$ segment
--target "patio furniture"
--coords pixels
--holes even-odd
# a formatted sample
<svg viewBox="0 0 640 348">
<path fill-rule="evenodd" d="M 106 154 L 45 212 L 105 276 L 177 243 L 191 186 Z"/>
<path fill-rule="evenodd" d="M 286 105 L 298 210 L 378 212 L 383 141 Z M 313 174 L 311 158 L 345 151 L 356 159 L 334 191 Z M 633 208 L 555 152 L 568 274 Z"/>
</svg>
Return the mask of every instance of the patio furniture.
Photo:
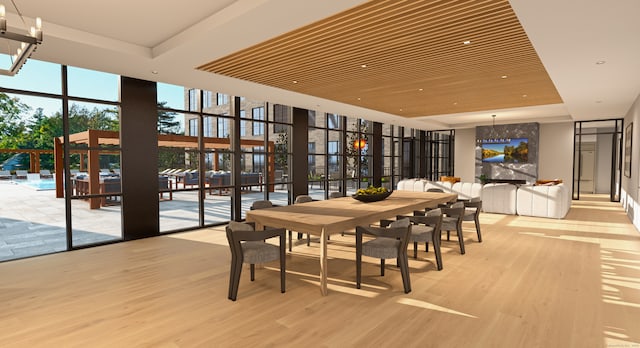
<svg viewBox="0 0 640 348">
<path fill-rule="evenodd" d="M 49 179 L 53 178 L 53 174 L 49 171 L 51 170 L 43 169 L 41 170 L 40 171 L 40 179 Z"/>
<path fill-rule="evenodd" d="M 8 170 L 0 170 L 0 180 L 11 180 L 12 178 L 11 172 Z"/>
<path fill-rule="evenodd" d="M 251 282 L 255 280 L 255 264 L 265 263 L 279 259 L 280 263 L 281 293 L 285 293 L 285 230 L 281 228 L 258 231 L 254 230 L 254 225 L 249 223 L 243 223 L 231 221 L 225 229 L 227 238 L 231 252 L 231 264 L 228 299 L 236 301 L 243 263 L 250 263 Z M 279 236 L 279 246 L 271 244 L 265 242 L 265 240 Z"/>
<path fill-rule="evenodd" d="M 16 179 L 27 179 L 28 177 L 28 171 L 26 170 L 16 170 Z"/>
</svg>

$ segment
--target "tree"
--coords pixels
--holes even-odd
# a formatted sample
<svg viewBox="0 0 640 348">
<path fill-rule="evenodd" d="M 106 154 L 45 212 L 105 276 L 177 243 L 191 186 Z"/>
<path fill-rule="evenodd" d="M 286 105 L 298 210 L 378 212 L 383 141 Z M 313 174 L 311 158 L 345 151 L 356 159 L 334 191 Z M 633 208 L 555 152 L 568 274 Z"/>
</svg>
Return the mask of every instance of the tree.
<svg viewBox="0 0 640 348">
<path fill-rule="evenodd" d="M 183 132 L 180 121 L 176 120 L 177 115 L 178 116 L 177 112 L 161 110 L 167 107 L 166 106 L 167 102 L 163 101 L 158 103 L 158 134 L 182 134 Z"/>
<path fill-rule="evenodd" d="M 275 169 L 281 169 L 287 172 L 288 166 L 288 132 L 282 132 L 278 134 L 278 138 L 275 143 L 275 155 L 274 153 L 275 161 Z"/>
<path fill-rule="evenodd" d="M 29 106 L 20 102 L 18 98 L 12 98 L 4 93 L 0 93 L 0 148 L 11 149 L 16 149 L 21 148 L 24 141 L 23 137 L 27 130 L 26 124 L 21 116 L 30 110 Z M 11 154 L 0 154 L 0 159 L 4 160 L 12 155 Z"/>
</svg>

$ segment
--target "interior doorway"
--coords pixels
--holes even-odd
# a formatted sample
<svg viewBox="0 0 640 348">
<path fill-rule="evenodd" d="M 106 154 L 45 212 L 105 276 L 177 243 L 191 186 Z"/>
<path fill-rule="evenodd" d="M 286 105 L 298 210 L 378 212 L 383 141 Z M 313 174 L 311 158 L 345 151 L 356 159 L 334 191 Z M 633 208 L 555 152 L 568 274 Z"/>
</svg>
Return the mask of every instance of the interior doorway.
<svg viewBox="0 0 640 348">
<path fill-rule="evenodd" d="M 620 182 L 622 166 L 622 133 L 623 119 L 612 119 L 610 120 L 586 121 L 575 122 L 574 129 L 574 154 L 573 199 L 580 200 L 582 195 L 598 195 L 607 197 L 612 202 L 620 202 Z"/>
</svg>

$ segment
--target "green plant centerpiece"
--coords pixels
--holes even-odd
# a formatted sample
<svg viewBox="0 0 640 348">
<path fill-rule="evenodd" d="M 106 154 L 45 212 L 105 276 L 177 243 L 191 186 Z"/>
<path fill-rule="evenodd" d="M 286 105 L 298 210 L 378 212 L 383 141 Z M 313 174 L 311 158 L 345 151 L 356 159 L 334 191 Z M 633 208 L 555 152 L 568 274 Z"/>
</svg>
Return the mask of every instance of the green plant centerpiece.
<svg viewBox="0 0 640 348">
<path fill-rule="evenodd" d="M 374 202 L 383 200 L 388 197 L 392 193 L 387 188 L 383 187 L 378 187 L 370 186 L 363 189 L 363 188 L 356 190 L 356 194 L 352 195 L 353 198 L 362 202 Z"/>
</svg>

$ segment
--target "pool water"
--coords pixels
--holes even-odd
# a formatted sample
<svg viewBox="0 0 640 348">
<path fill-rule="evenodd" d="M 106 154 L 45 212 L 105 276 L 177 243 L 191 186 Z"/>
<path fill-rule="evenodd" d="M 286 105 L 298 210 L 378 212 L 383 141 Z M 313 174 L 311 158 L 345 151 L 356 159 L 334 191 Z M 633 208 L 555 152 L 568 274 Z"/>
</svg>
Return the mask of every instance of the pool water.
<svg viewBox="0 0 640 348">
<path fill-rule="evenodd" d="M 40 191 L 41 190 L 54 190 L 55 188 L 55 181 L 51 179 L 52 180 L 35 180 L 19 181 L 18 184 Z"/>
</svg>

